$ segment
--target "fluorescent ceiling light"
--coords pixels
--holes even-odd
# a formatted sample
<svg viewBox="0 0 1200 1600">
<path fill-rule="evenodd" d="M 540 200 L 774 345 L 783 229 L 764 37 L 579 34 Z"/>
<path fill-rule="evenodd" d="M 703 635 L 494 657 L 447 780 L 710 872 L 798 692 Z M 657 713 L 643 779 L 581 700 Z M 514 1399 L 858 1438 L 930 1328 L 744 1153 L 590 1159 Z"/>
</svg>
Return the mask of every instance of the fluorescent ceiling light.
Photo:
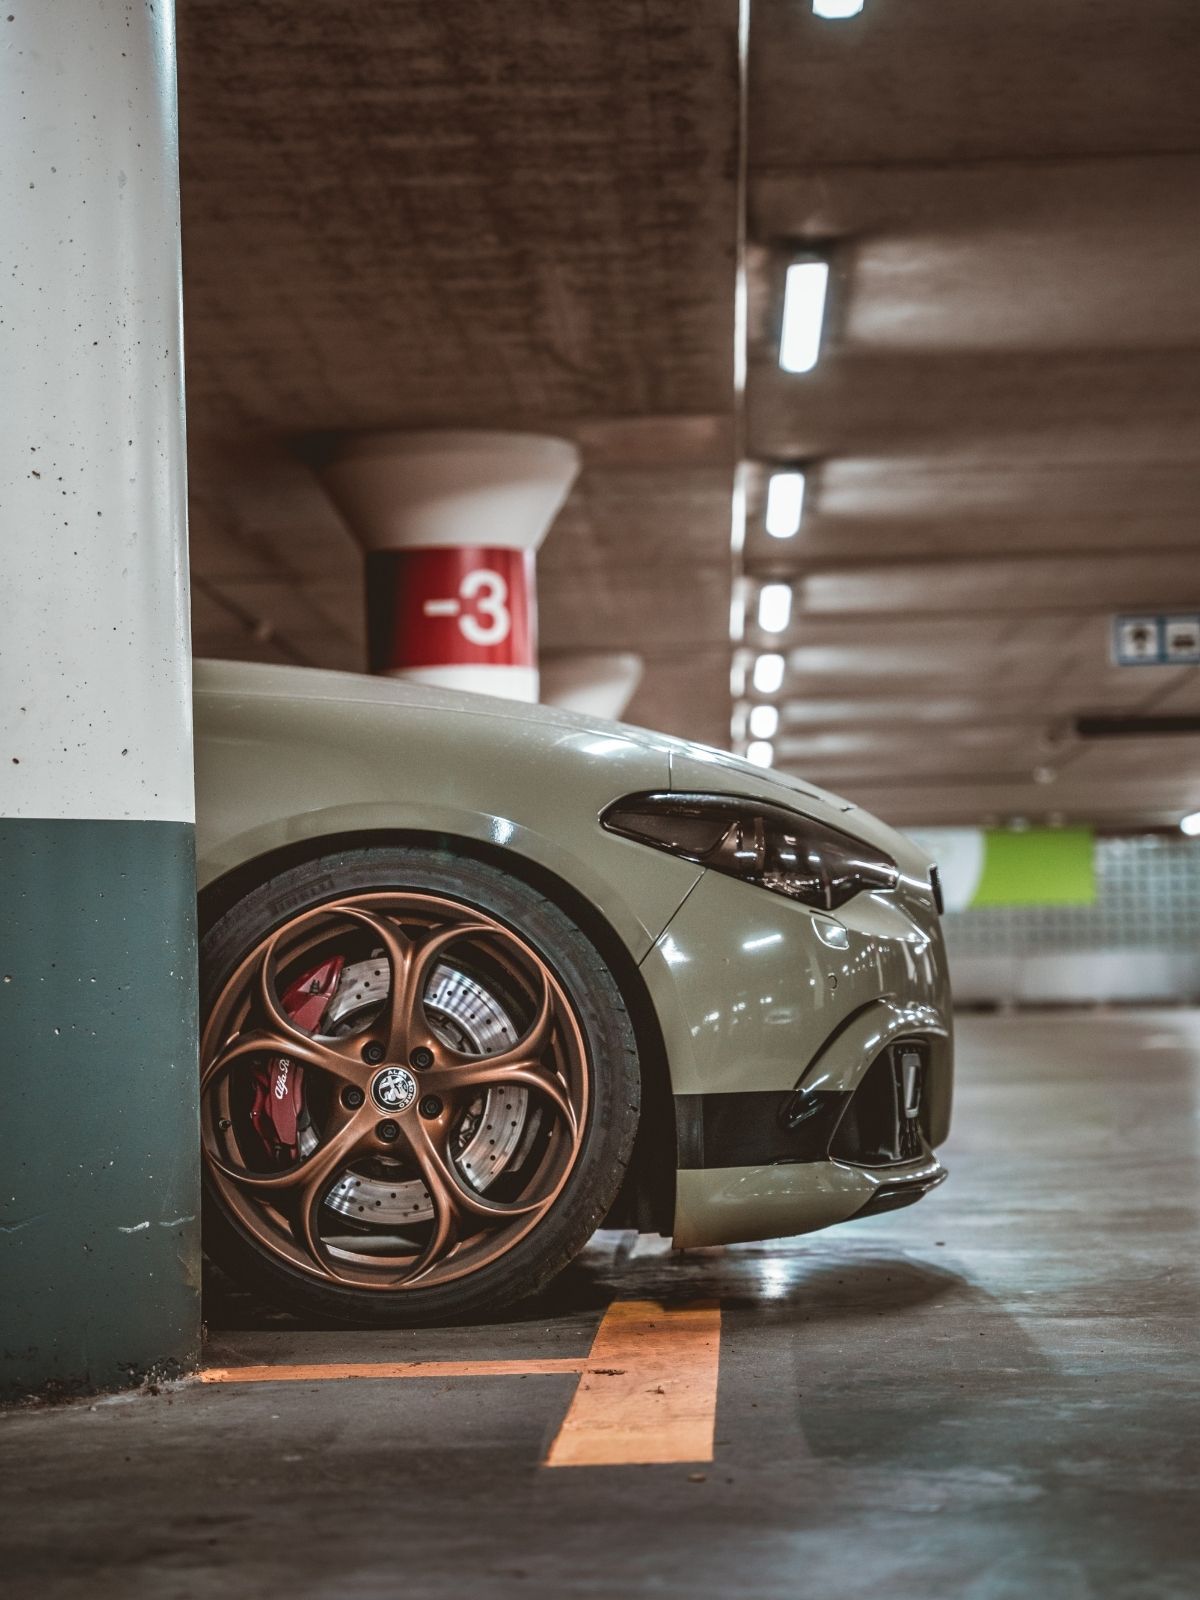
<svg viewBox="0 0 1200 1600">
<path fill-rule="evenodd" d="M 773 748 L 770 742 L 757 740 L 750 743 L 747 748 L 746 757 L 753 765 L 765 768 L 770 768 L 773 761 Z"/>
<path fill-rule="evenodd" d="M 775 693 L 782 685 L 785 667 L 784 655 L 774 653 L 762 654 L 756 659 L 753 671 L 753 687 L 759 692 L 765 694 Z"/>
<path fill-rule="evenodd" d="M 1179 825 L 1182 832 L 1190 837 L 1200 836 L 1200 811 L 1183 816 Z"/>
<path fill-rule="evenodd" d="M 865 0 L 813 0 L 813 13 L 818 17 L 829 20 L 845 19 L 861 13 Z"/>
<path fill-rule="evenodd" d="M 763 632 L 780 633 L 786 629 L 791 618 L 792 594 L 790 585 L 783 583 L 772 583 L 763 586 L 759 593 L 758 622 Z"/>
<path fill-rule="evenodd" d="M 792 263 L 787 269 L 779 360 L 782 369 L 790 373 L 806 373 L 816 366 L 819 353 L 829 271 L 829 264 L 824 260 L 810 259 Z"/>
<path fill-rule="evenodd" d="M 779 720 L 779 713 L 776 706 L 765 704 L 752 707 L 749 717 L 749 731 L 754 738 L 764 740 L 773 738 L 778 728 Z"/>
<path fill-rule="evenodd" d="M 802 471 L 782 471 L 772 474 L 768 486 L 765 526 L 768 535 L 780 539 L 794 537 L 801 526 L 806 480 Z"/>
</svg>

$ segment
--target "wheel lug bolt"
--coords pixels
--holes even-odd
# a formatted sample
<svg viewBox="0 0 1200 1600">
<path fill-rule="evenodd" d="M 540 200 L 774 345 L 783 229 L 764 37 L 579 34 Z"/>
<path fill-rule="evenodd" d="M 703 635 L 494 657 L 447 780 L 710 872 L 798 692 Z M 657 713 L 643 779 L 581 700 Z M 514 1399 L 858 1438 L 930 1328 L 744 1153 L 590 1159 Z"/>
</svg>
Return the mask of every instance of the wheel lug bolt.
<svg viewBox="0 0 1200 1600">
<path fill-rule="evenodd" d="M 424 1047 L 418 1047 L 411 1052 L 410 1062 L 413 1067 L 419 1070 L 428 1069 L 433 1065 L 434 1059 L 432 1051 Z"/>
<path fill-rule="evenodd" d="M 398 1124 L 390 1120 L 386 1120 L 378 1124 L 377 1133 L 380 1139 L 386 1142 L 392 1142 L 397 1139 L 399 1132 Z"/>
<path fill-rule="evenodd" d="M 377 1064 L 384 1059 L 385 1051 L 383 1046 L 374 1040 L 364 1045 L 361 1052 L 363 1060 L 369 1064 Z"/>
<path fill-rule="evenodd" d="M 443 1102 L 436 1096 L 430 1095 L 422 1098 L 419 1108 L 422 1116 L 431 1119 L 439 1116 L 443 1108 Z"/>
<path fill-rule="evenodd" d="M 355 1109 L 361 1106 L 364 1100 L 364 1090 L 354 1086 L 344 1088 L 342 1095 L 342 1103 L 349 1109 Z"/>
</svg>

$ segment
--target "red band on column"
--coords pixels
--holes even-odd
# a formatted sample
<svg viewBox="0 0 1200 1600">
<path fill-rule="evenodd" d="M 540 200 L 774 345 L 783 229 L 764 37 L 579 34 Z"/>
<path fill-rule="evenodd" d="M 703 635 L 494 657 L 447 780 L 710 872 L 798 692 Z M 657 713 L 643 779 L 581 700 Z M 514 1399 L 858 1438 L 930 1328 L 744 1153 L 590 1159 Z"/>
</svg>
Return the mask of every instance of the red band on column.
<svg viewBox="0 0 1200 1600">
<path fill-rule="evenodd" d="M 375 673 L 454 665 L 533 666 L 535 657 L 534 557 L 532 551 L 486 547 L 428 547 L 370 553 L 367 570 L 371 667 Z"/>
</svg>

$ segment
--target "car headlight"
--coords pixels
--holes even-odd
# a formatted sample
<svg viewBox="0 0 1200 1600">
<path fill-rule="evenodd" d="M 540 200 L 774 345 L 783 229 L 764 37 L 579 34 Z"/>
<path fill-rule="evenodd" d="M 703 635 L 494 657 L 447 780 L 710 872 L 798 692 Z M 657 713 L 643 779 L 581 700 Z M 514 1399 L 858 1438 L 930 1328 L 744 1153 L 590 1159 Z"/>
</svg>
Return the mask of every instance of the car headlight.
<svg viewBox="0 0 1200 1600">
<path fill-rule="evenodd" d="M 691 794 L 648 793 L 626 797 L 610 806 L 600 819 L 608 830 L 783 895 L 819 910 L 833 911 L 864 890 L 894 888 L 900 876 L 896 863 L 881 851 L 845 833 L 785 808 L 734 796 Z"/>
</svg>

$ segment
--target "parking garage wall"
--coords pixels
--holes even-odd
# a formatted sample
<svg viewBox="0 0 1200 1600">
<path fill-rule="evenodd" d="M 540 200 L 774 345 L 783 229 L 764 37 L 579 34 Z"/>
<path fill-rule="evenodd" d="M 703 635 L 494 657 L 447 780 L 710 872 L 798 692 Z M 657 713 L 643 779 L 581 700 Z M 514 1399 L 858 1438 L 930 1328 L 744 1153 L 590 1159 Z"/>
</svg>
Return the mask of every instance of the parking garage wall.
<svg viewBox="0 0 1200 1600">
<path fill-rule="evenodd" d="M 1200 1002 L 1200 841 L 1154 837 L 1100 838 L 1096 843 L 1096 900 L 1089 906 L 1029 906 L 980 908 L 946 915 L 945 928 L 956 1000 L 960 1005 L 993 1004 Z"/>
</svg>

